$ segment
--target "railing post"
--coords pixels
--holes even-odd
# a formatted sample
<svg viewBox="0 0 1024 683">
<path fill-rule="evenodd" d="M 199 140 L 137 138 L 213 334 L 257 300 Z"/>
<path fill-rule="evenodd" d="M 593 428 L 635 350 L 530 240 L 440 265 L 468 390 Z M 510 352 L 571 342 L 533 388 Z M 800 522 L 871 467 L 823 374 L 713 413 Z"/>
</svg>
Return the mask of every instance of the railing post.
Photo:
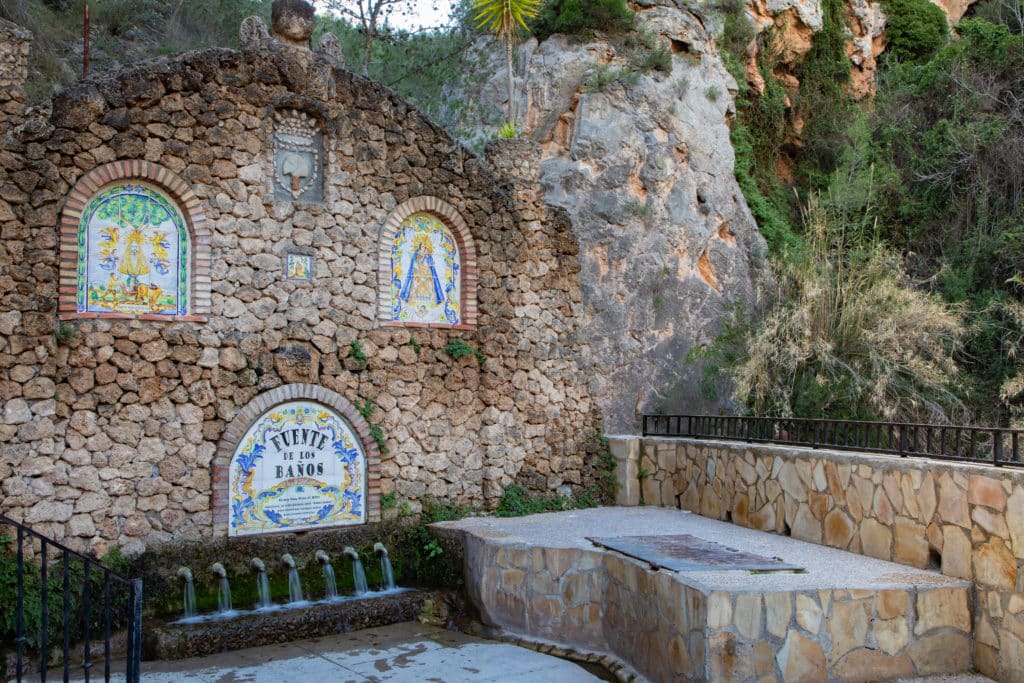
<svg viewBox="0 0 1024 683">
<path fill-rule="evenodd" d="M 141 655 L 142 605 L 142 579 L 133 579 L 131 583 L 130 596 L 131 619 L 128 631 L 128 644 L 127 683 L 140 683 Z"/>
<path fill-rule="evenodd" d="M 23 652 L 26 639 L 24 633 L 24 529 L 19 525 L 16 529 L 17 545 L 17 565 L 16 572 L 17 592 L 15 641 L 17 645 L 16 660 L 16 676 L 18 681 L 22 681 L 23 669 Z"/>
<path fill-rule="evenodd" d="M 992 448 L 993 465 L 999 467 L 1002 461 L 1002 430 L 994 429 L 992 432 L 992 439 L 993 443 Z"/>
</svg>

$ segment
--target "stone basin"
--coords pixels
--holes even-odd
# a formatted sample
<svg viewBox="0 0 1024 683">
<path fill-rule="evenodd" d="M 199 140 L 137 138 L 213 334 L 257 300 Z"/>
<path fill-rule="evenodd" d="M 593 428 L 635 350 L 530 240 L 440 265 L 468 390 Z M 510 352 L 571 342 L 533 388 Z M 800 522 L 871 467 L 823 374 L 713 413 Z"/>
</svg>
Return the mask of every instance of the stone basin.
<svg viewBox="0 0 1024 683">
<path fill-rule="evenodd" d="M 259 646 L 320 637 L 414 620 L 422 613 L 428 599 L 439 605 L 449 593 L 435 591 L 407 590 L 383 595 L 313 603 L 306 607 L 287 608 L 242 613 L 230 619 L 207 618 L 195 623 L 172 622 L 144 629 L 143 658 L 147 660 L 168 660 L 198 657 Z"/>
</svg>

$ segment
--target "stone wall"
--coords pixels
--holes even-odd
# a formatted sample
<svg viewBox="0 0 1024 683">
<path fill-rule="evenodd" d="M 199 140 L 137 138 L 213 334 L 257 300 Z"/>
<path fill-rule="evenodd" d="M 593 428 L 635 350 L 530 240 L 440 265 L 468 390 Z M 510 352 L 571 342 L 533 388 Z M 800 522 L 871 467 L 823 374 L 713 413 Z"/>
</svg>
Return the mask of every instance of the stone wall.
<svg viewBox="0 0 1024 683">
<path fill-rule="evenodd" d="M 10 22 L 0 19 L 0 120 L 3 124 L 0 128 L 0 146 L 3 145 L 10 132 L 20 121 L 25 109 L 25 83 L 28 72 L 28 60 L 32 37 L 31 33 Z"/>
<path fill-rule="evenodd" d="M 0 435 L 0 510 L 52 537 L 99 553 L 115 543 L 131 551 L 174 540 L 214 536 L 212 464 L 227 425 L 246 405 L 272 389 L 292 384 L 316 385 L 335 392 L 355 406 L 376 405 L 369 420 L 383 429 L 379 492 L 417 507 L 426 497 L 486 507 L 515 479 L 537 490 L 586 485 L 585 441 L 599 426 L 582 365 L 587 349 L 577 338 L 580 292 L 575 244 L 563 215 L 549 213 L 536 190 L 515 185 L 474 157 L 392 92 L 341 68 L 329 49 L 314 51 L 282 45 L 253 24 L 244 51 L 208 49 L 72 84 L 31 118 L 0 157 L 0 396 L 4 403 Z M 57 316 L 62 270 L 75 266 L 58 258 L 58 221 L 74 212 L 71 189 L 92 171 L 142 169 L 144 161 L 159 169 L 143 176 L 165 189 L 183 180 L 209 232 L 209 313 L 166 322 L 119 316 Z M 378 314 L 379 234 L 395 208 L 417 198 L 450 206 L 463 221 L 474 244 L 477 306 L 475 327 L 384 326 Z M 306 202 L 274 199 L 273 114 L 280 106 L 309 112 L 323 124 L 324 201 Z M 514 143 L 492 149 L 494 164 L 528 182 L 536 177 L 539 149 Z M 284 278 L 282 259 L 292 249 L 314 257 L 311 282 Z M 482 352 L 455 360 L 443 350 L 455 338 Z M 352 352 L 357 340 L 366 360 Z"/>
<path fill-rule="evenodd" d="M 619 503 L 680 507 L 708 517 L 908 565 L 934 568 L 949 576 L 973 580 L 975 587 L 974 612 L 974 665 L 981 672 L 1002 681 L 1020 681 L 1024 673 L 1024 470 L 979 465 L 773 446 L 680 439 L 612 439 L 612 448 L 619 464 Z"/>
</svg>

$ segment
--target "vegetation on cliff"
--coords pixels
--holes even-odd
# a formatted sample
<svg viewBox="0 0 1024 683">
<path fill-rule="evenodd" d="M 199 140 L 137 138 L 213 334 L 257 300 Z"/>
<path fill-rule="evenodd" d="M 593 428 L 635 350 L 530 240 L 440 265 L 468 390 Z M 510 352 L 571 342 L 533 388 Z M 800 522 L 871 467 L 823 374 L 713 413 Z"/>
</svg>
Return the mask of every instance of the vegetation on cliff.
<svg viewBox="0 0 1024 683">
<path fill-rule="evenodd" d="M 781 296 L 758 324 L 722 336 L 734 349 L 727 364 L 735 381 L 734 399 L 752 411 L 812 417 L 910 419 L 1008 424 L 1021 409 L 1024 390 L 1022 378 L 1024 237 L 1024 48 L 1016 13 L 991 0 L 975 12 L 996 20 L 965 19 L 950 38 L 942 13 L 924 0 L 896 0 L 888 3 L 890 41 L 874 102 L 856 107 L 841 86 L 847 65 L 837 1 L 825 0 L 825 26 L 799 70 L 799 93 L 784 92 L 778 83 L 770 33 L 761 35 L 760 73 L 767 83 L 759 96 L 744 88 L 737 104 L 737 176 L 774 251 Z M 795 168 L 789 187 L 779 185 L 779 165 Z"/>
</svg>

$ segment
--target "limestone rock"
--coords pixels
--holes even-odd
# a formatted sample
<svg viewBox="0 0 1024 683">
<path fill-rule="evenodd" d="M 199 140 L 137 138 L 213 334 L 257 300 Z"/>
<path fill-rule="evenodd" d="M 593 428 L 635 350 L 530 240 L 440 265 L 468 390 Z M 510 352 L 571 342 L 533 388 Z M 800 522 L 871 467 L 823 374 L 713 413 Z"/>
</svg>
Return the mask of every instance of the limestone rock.
<svg viewBox="0 0 1024 683">
<path fill-rule="evenodd" d="M 527 95 L 517 105 L 522 133 L 544 146 L 541 181 L 547 201 L 568 211 L 580 249 L 581 281 L 588 325 L 583 334 L 593 342 L 597 393 L 602 396 L 606 432 L 633 431 L 636 412 L 690 412 L 713 408 L 699 393 L 699 368 L 683 361 L 690 350 L 712 341 L 719 332 L 729 304 L 742 303 L 748 313 L 754 310 L 768 280 L 762 266 L 766 248 L 734 178 L 728 120 L 734 112 L 730 95 L 738 86 L 709 47 L 712 38 L 693 11 L 672 6 L 645 6 L 639 14 L 640 27 L 656 32 L 661 44 L 686 44 L 700 60 L 673 53 L 671 73 L 641 72 L 635 84 L 612 84 L 602 91 L 588 92 L 584 85 L 596 70 L 627 69 L 628 56 L 606 41 L 579 45 L 557 35 L 539 44 L 533 39 L 520 48 L 516 91 Z M 483 111 L 501 112 L 507 90 L 502 68 L 478 91 L 461 96 L 483 102 Z M 463 122 L 467 143 L 494 135 L 490 122 Z M 711 90 L 723 94 L 712 100 L 705 94 Z"/>
</svg>

